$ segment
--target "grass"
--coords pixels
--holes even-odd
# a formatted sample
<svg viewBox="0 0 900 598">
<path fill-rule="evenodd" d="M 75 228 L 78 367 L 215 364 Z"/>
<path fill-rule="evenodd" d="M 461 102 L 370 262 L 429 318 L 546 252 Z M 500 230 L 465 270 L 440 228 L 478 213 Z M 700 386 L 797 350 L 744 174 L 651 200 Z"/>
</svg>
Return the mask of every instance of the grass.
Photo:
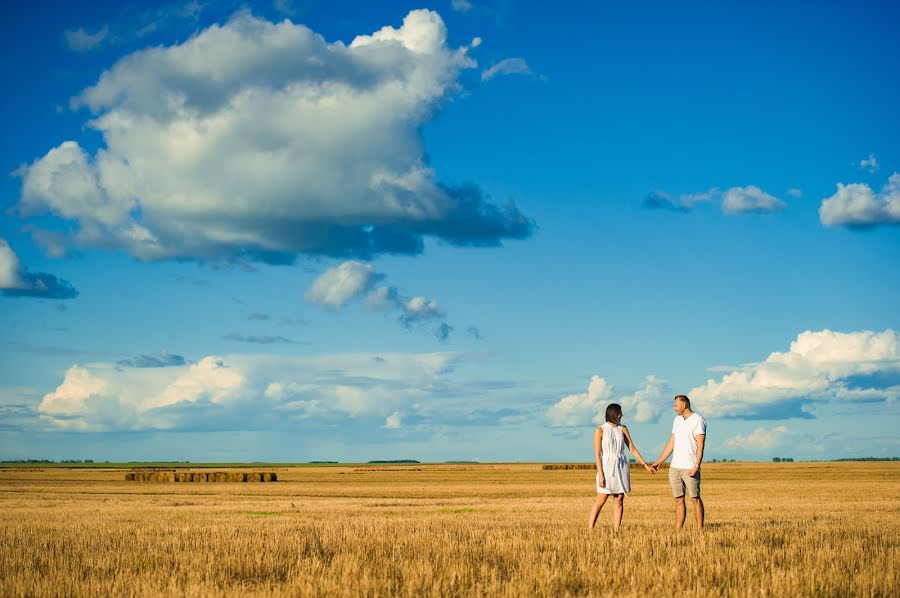
<svg viewBox="0 0 900 598">
<path fill-rule="evenodd" d="M 139 484 L 123 481 L 121 471 L 94 469 L 0 472 L 0 596 L 153 596 L 168 595 L 369 596 L 680 595 L 745 596 L 900 596 L 900 463 L 738 464 L 724 463 L 704 465 L 703 489 L 707 508 L 707 529 L 675 531 L 666 477 L 635 472 L 621 532 L 613 534 L 609 504 L 592 533 L 584 528 L 593 497 L 594 472 L 581 470 L 542 471 L 539 464 L 417 465 L 418 472 L 392 468 L 314 467 L 279 470 L 279 482 L 268 484 Z"/>
</svg>

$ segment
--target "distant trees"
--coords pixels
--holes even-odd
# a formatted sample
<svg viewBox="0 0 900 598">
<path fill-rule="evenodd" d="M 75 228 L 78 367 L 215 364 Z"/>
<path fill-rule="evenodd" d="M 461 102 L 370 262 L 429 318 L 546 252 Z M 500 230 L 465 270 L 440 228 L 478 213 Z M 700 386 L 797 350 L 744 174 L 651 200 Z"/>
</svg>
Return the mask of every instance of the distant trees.
<svg viewBox="0 0 900 598">
<path fill-rule="evenodd" d="M 794 458 L 778 457 L 774 457 L 772 462 L 794 462 Z"/>
</svg>

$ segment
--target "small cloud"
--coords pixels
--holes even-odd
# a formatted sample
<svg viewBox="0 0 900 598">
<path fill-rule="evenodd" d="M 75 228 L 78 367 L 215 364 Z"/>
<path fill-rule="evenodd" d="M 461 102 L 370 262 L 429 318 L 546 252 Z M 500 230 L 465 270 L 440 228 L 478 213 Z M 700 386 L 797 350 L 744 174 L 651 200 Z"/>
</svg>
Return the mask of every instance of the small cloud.
<svg viewBox="0 0 900 598">
<path fill-rule="evenodd" d="M 822 200 L 819 210 L 820 221 L 826 226 L 844 226 L 856 228 L 867 228 L 879 225 L 900 225 L 900 173 L 893 173 L 880 193 L 875 193 L 871 187 L 863 183 L 845 185 L 838 182 L 836 194 Z"/>
<path fill-rule="evenodd" d="M 7 297 L 29 297 L 51 299 L 71 299 L 78 296 L 78 291 L 73 288 L 69 282 L 46 273 L 32 273 L 23 268 L 17 256 L 4 238 L 0 238 L 0 294 Z"/>
<path fill-rule="evenodd" d="M 437 300 L 419 296 L 408 299 L 402 296 L 399 290 L 395 287 L 381 286 L 372 291 L 364 300 L 365 306 L 372 310 L 393 311 L 399 312 L 398 319 L 405 328 L 411 328 L 417 324 L 444 318 L 446 314 Z M 443 321 L 434 332 L 437 339 L 445 342 L 454 328 Z"/>
<path fill-rule="evenodd" d="M 450 335 L 454 328 L 445 322 L 442 322 L 434 331 L 435 336 L 439 341 L 444 342 L 448 340 Z"/>
<path fill-rule="evenodd" d="M 483 338 L 478 328 L 474 326 L 469 326 L 466 331 L 467 335 L 475 340 L 479 341 Z"/>
<path fill-rule="evenodd" d="M 325 270 L 315 281 L 305 296 L 308 302 L 318 304 L 337 311 L 341 309 L 345 303 L 367 291 L 384 276 L 375 272 L 372 265 L 353 260 L 344 262 L 336 267 Z"/>
<path fill-rule="evenodd" d="M 797 188 L 792 188 L 787 190 L 787 195 L 795 198 L 799 198 L 803 196 L 803 194 L 801 190 Z"/>
<path fill-rule="evenodd" d="M 222 339 L 237 342 L 259 344 L 298 344 L 298 342 L 282 336 L 265 336 L 243 335 L 235 333 L 230 333 L 222 337 L 224 338 Z"/>
<path fill-rule="evenodd" d="M 522 75 L 532 75 L 532 72 L 526 61 L 522 58 L 508 58 L 500 61 L 482 72 L 481 77 L 481 81 L 487 81 L 499 75 L 511 75 L 515 74 Z"/>
<path fill-rule="evenodd" d="M 874 174 L 879 169 L 879 165 L 876 158 L 874 154 L 870 154 L 867 158 L 860 161 L 858 165 L 860 169 L 867 170 L 870 174 Z"/>
<path fill-rule="evenodd" d="M 293 0 L 274 0 L 272 4 L 274 9 L 278 12 L 282 14 L 290 16 L 296 14 L 296 8 Z"/>
<path fill-rule="evenodd" d="M 399 429 L 402 425 L 402 414 L 398 411 L 397 411 L 386 417 L 385 423 L 383 427 L 386 429 Z"/>
<path fill-rule="evenodd" d="M 767 193 L 753 185 L 743 187 L 732 187 L 725 192 L 722 203 L 722 211 L 728 214 L 749 213 L 770 213 L 782 211 L 786 205 L 783 201 Z"/>
<path fill-rule="evenodd" d="M 69 49 L 78 52 L 87 52 L 95 49 L 100 46 L 107 37 L 109 33 L 109 27 L 104 25 L 94 33 L 89 33 L 82 28 L 71 30 L 65 30 L 64 36 Z"/>
<path fill-rule="evenodd" d="M 720 193 L 719 188 L 715 187 L 704 192 L 689 194 L 682 194 L 676 199 L 669 194 L 661 191 L 655 191 L 648 194 L 642 202 L 643 207 L 650 209 L 662 209 L 680 212 L 684 213 L 692 211 L 697 205 L 711 201 L 718 197 Z"/>
<path fill-rule="evenodd" d="M 118 361 L 117 365 L 124 367 L 145 368 L 154 368 L 178 366 L 186 365 L 186 361 L 183 356 L 170 353 L 165 351 L 155 354 L 144 354 L 133 358 Z"/>
<path fill-rule="evenodd" d="M 457 12 L 465 13 L 472 9 L 473 5 L 469 0 L 452 0 L 451 5 L 453 10 Z"/>
<path fill-rule="evenodd" d="M 682 212 L 688 211 L 676 201 L 670 194 L 660 191 L 652 191 L 644 199 L 642 203 L 643 207 L 650 209 L 664 209 Z"/>
<path fill-rule="evenodd" d="M 267 314 L 258 312 L 254 312 L 247 315 L 247 319 L 253 321 L 266 321 L 270 319 L 270 316 Z"/>
</svg>

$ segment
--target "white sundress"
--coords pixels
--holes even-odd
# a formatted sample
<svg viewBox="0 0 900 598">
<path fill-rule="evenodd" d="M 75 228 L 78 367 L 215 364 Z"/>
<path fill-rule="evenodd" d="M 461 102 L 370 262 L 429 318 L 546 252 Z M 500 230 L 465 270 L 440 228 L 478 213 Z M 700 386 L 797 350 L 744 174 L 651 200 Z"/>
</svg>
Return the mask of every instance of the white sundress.
<svg viewBox="0 0 900 598">
<path fill-rule="evenodd" d="M 608 494 L 619 494 L 631 492 L 629 464 L 625 453 L 626 445 L 623 431 L 621 426 L 606 422 L 601 427 L 603 431 L 601 444 L 602 450 L 602 466 L 605 479 L 605 487 L 600 486 L 599 471 L 596 476 L 597 493 Z"/>
</svg>

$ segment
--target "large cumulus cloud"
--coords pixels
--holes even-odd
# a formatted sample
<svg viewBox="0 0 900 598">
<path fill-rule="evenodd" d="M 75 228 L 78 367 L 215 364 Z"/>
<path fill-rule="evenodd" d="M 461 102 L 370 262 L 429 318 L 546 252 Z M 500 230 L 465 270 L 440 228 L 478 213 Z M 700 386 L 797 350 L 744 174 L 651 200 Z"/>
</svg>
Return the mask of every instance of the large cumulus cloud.
<svg viewBox="0 0 900 598">
<path fill-rule="evenodd" d="M 890 329 L 879 332 L 865 331 L 843 333 L 827 330 L 807 331 L 798 335 L 787 352 L 773 352 L 763 361 L 737 369 L 716 380 L 711 379 L 690 391 L 691 400 L 704 415 L 774 419 L 794 416 L 812 417 L 814 403 L 834 401 L 882 401 L 895 402 L 900 395 L 900 335 Z"/>
<path fill-rule="evenodd" d="M 105 145 L 91 156 L 77 141 L 65 141 L 24 169 L 20 212 L 26 215 L 47 211 L 78 224 L 73 242 L 83 246 L 126 250 L 140 259 L 255 259 L 274 263 L 291 261 L 299 254 L 368 258 L 381 253 L 417 254 L 423 250 L 423 237 L 434 237 L 456 245 L 498 245 L 505 239 L 528 237 L 534 224 L 512 204 L 497 206 L 476 185 L 442 185 L 426 162 L 420 127 L 458 86 L 460 71 L 476 66 L 466 47 L 448 48 L 444 23 L 434 11 L 411 11 L 400 28 L 386 27 L 371 35 L 360 35 L 349 44 L 327 41 L 310 29 L 286 20 L 275 24 L 241 12 L 223 25 L 210 26 L 180 45 L 145 49 L 122 58 L 72 101 L 76 107 L 87 107 L 95 116 L 88 124 L 102 134 Z"/>
<path fill-rule="evenodd" d="M 266 429 L 278 420 L 319 419 L 326 422 L 366 416 L 380 421 L 401 408 L 429 398 L 446 382 L 446 378 L 463 357 L 454 353 L 385 353 L 381 354 L 345 354 L 296 357 L 239 354 L 204 357 L 194 363 L 161 368 L 121 367 L 113 363 L 93 363 L 71 366 L 56 389 L 44 395 L 36 409 L 40 418 L 53 428 L 80 431 L 160 429 Z"/>
</svg>

